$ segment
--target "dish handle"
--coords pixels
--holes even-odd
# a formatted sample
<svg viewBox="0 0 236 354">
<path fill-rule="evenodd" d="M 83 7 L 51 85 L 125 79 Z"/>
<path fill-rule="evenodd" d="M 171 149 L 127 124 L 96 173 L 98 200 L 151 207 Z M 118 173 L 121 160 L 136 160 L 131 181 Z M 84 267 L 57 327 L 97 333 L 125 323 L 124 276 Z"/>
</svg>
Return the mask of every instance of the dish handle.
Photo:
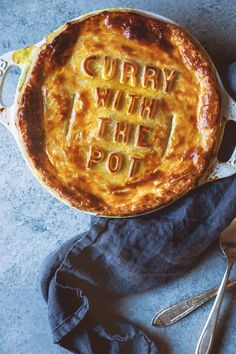
<svg viewBox="0 0 236 354">
<path fill-rule="evenodd" d="M 234 150 L 229 160 L 225 162 L 221 162 L 216 158 L 215 164 L 211 173 L 208 177 L 206 182 L 224 178 L 228 177 L 236 173 L 236 147 L 234 147 Z M 236 122 L 236 101 L 233 99 L 227 94 L 226 93 L 227 101 L 223 106 L 223 116 L 226 120 L 226 122 L 225 127 L 229 120 Z"/>
<path fill-rule="evenodd" d="M 12 122 L 11 116 L 14 109 L 14 102 L 12 106 L 4 106 L 2 102 L 2 92 L 5 78 L 8 71 L 10 67 L 15 66 L 17 66 L 21 68 L 13 59 L 13 55 L 15 51 L 11 51 L 9 52 L 4 54 L 0 56 L 0 123 L 1 123 L 10 130 Z"/>
</svg>

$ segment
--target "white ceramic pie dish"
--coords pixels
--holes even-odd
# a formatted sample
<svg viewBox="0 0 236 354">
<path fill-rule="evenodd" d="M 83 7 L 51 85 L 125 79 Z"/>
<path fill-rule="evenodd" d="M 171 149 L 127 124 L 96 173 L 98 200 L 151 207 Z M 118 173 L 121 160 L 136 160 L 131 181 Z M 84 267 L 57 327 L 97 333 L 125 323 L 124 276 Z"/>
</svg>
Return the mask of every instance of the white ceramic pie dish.
<svg viewBox="0 0 236 354">
<path fill-rule="evenodd" d="M 20 68 L 21 73 L 18 85 L 16 91 L 13 105 L 9 107 L 4 107 L 0 101 L 0 122 L 12 133 L 29 167 L 34 175 L 45 188 L 57 198 L 68 205 L 71 206 L 69 202 L 46 184 L 42 179 L 39 173 L 32 163 L 24 146 L 19 129 L 17 125 L 16 118 L 18 107 L 18 98 L 20 93 L 20 89 L 23 85 L 28 71 L 37 55 L 39 49 L 47 40 L 48 36 L 35 45 L 3 54 L 0 58 L 0 98 L 1 96 L 5 76 L 8 70 L 11 66 L 16 66 Z M 206 178 L 201 179 L 200 185 L 201 184 L 217 179 L 228 177 L 236 173 L 236 148 L 231 157 L 227 162 L 223 163 L 219 162 L 216 157 L 210 162 L 211 172 Z M 222 102 L 222 110 L 221 114 L 222 126 L 220 137 L 218 137 L 219 143 L 219 148 L 225 125 L 228 119 L 236 121 L 236 103 L 228 94 L 224 88 L 216 69 L 214 69 L 216 72 L 217 80 Z M 141 10 L 131 9 L 119 9 L 102 9 L 79 17 L 71 21 L 78 20 L 105 11 L 112 11 L 116 10 L 123 11 L 130 11 L 165 21 L 165 22 L 174 23 L 174 22 L 162 16 Z M 56 33 L 63 29 L 64 25 L 55 31 Z M 20 59 L 24 57 L 24 61 Z"/>
</svg>

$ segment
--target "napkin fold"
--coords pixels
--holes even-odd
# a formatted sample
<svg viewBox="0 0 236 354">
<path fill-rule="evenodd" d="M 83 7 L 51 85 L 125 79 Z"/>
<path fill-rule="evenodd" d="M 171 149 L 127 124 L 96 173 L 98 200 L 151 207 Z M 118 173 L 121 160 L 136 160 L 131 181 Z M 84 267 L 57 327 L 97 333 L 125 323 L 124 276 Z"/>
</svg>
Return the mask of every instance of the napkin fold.
<svg viewBox="0 0 236 354">
<path fill-rule="evenodd" d="M 144 216 L 127 219 L 109 219 L 92 217 L 90 230 L 72 239 L 46 258 L 42 270 L 41 288 L 43 296 L 48 306 L 48 314 L 54 342 L 74 353 L 87 354 L 151 354 L 158 353 L 157 345 L 146 335 L 142 329 L 136 327 L 131 323 L 124 323 L 122 319 L 112 313 L 109 305 L 116 296 L 140 292 L 158 286 L 166 281 L 179 276 L 191 268 L 198 260 L 200 256 L 211 244 L 217 240 L 219 235 L 236 215 L 236 175 L 228 178 L 203 185 L 168 207 Z"/>
</svg>

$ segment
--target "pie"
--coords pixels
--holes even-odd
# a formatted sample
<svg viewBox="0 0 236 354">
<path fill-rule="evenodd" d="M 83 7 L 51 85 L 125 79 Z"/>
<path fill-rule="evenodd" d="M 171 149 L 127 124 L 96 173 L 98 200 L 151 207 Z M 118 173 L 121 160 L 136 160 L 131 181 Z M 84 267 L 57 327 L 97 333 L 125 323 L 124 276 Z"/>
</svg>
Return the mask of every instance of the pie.
<svg viewBox="0 0 236 354">
<path fill-rule="evenodd" d="M 220 100 L 213 65 L 202 47 L 182 28 L 177 25 L 131 11 L 112 10 L 98 13 L 70 22 L 49 36 L 44 44 L 40 47 L 28 73 L 18 101 L 17 122 L 21 137 L 31 163 L 42 181 L 62 200 L 73 207 L 103 216 L 132 216 L 159 208 L 175 200 L 197 186 L 209 173 L 212 160 L 216 153 L 221 119 Z"/>
</svg>

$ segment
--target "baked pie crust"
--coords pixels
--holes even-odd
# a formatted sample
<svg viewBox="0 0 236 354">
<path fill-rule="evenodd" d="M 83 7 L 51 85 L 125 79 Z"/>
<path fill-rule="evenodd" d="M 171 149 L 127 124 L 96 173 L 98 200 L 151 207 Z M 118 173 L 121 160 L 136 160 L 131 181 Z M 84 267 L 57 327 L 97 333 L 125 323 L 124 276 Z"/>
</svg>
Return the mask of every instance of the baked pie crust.
<svg viewBox="0 0 236 354">
<path fill-rule="evenodd" d="M 220 123 L 220 97 L 218 92 L 214 69 L 208 56 L 190 35 L 177 25 L 129 11 L 117 11 L 103 11 L 69 23 L 51 36 L 40 49 L 25 82 L 19 101 L 17 116 L 17 123 L 28 155 L 43 181 L 62 198 L 75 208 L 106 216 L 129 216 L 153 210 L 175 200 L 195 187 L 207 175 L 211 160 L 215 156 Z"/>
</svg>

